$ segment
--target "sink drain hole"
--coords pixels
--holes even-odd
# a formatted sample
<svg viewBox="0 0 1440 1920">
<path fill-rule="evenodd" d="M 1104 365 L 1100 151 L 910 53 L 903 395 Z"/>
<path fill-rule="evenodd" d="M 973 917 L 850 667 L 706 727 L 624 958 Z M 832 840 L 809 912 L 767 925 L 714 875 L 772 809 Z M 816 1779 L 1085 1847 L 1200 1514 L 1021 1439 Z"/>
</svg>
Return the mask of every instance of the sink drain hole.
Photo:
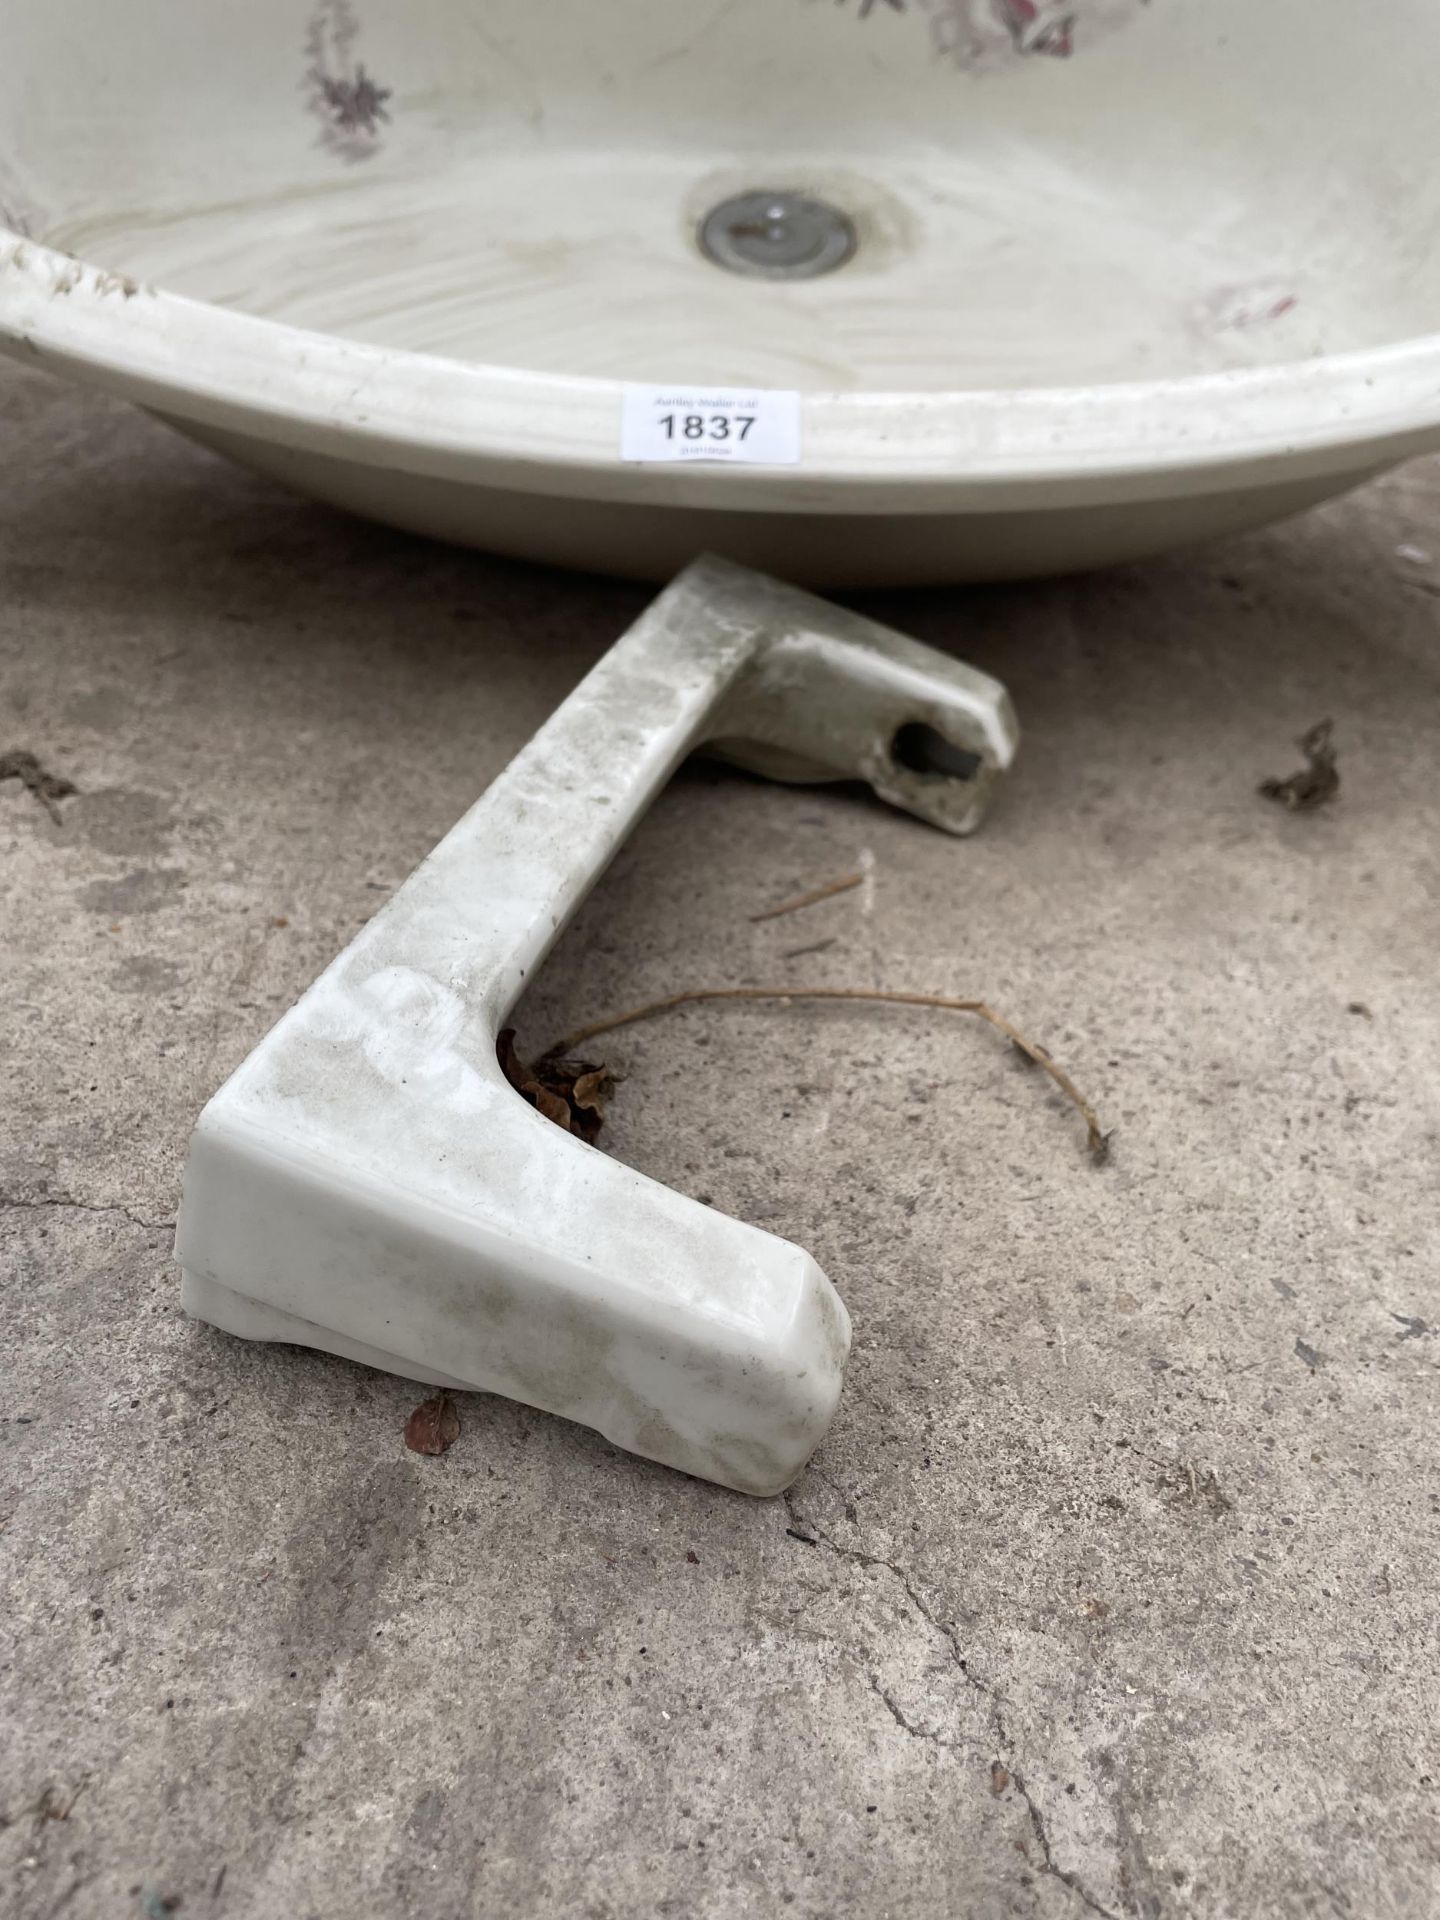
<svg viewBox="0 0 1440 1920">
<path fill-rule="evenodd" d="M 846 215 L 827 203 L 793 191 L 759 189 L 733 196 L 712 209 L 699 224 L 698 237 L 701 250 L 715 263 L 733 272 L 771 279 L 799 279 L 816 277 L 840 267 L 852 257 L 858 244 L 855 228 Z"/>
</svg>

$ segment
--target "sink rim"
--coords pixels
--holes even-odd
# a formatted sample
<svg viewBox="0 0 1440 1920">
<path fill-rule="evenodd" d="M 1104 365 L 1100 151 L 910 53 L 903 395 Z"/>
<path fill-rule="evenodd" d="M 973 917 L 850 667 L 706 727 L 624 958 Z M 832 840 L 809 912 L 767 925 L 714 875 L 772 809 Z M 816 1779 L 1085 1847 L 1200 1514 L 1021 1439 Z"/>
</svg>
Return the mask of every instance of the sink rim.
<svg viewBox="0 0 1440 1920">
<path fill-rule="evenodd" d="M 132 282 L 0 225 L 0 347 L 203 425 L 263 422 L 274 440 L 417 473 L 476 475 L 522 492 L 797 512 L 924 512 L 1008 501 L 1035 506 L 1184 494 L 1282 468 L 1297 475 L 1383 464 L 1440 443 L 1440 331 L 1308 360 L 1134 382 L 1002 389 L 802 391 L 803 459 L 799 467 L 631 464 L 619 459 L 621 380 L 535 372 L 348 340 Z"/>
</svg>

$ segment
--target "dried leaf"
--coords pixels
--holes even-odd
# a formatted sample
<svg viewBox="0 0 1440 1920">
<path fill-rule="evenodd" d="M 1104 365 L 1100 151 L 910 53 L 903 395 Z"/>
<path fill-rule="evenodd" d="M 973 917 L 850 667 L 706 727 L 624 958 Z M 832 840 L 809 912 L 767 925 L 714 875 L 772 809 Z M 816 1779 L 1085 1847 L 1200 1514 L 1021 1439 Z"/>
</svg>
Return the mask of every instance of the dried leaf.
<svg viewBox="0 0 1440 1920">
<path fill-rule="evenodd" d="M 576 1107 L 603 1116 L 604 1104 L 611 1085 L 611 1077 L 605 1068 L 591 1068 L 587 1067 L 575 1077 L 570 1092 L 570 1098 Z"/>
<path fill-rule="evenodd" d="M 992 1794 L 998 1797 L 1004 1794 L 1010 1782 L 1010 1772 L 998 1759 L 993 1761 L 990 1771 L 990 1785 Z"/>
<path fill-rule="evenodd" d="M 64 777 L 50 773 L 32 752 L 22 749 L 13 749 L 0 753 L 0 781 L 16 779 L 38 800 L 56 824 L 60 824 L 62 817 L 56 802 L 77 792 L 74 783 Z"/>
<path fill-rule="evenodd" d="M 1201 1470 L 1196 1462 L 1182 1460 L 1166 1468 L 1158 1483 L 1159 1490 L 1169 1494 L 1175 1504 L 1189 1506 L 1206 1505 L 1216 1516 L 1232 1510 L 1233 1504 L 1222 1488 L 1214 1469 Z"/>
<path fill-rule="evenodd" d="M 584 1061 L 549 1057 L 533 1066 L 521 1059 L 515 1047 L 515 1029 L 505 1028 L 497 1038 L 497 1055 L 509 1084 L 548 1119 L 589 1144 L 594 1144 L 603 1126 L 605 1109 L 615 1077 L 606 1066 Z"/>
<path fill-rule="evenodd" d="M 531 1102 L 545 1117 L 565 1130 L 570 1131 L 571 1117 L 570 1107 L 564 1098 L 541 1083 L 533 1082 L 523 1090 Z"/>
<path fill-rule="evenodd" d="M 405 1444 L 410 1451 L 433 1456 L 444 1454 L 460 1436 L 459 1415 L 448 1393 L 443 1390 L 414 1409 L 407 1421 L 404 1432 Z"/>
<path fill-rule="evenodd" d="M 1340 779 L 1333 737 L 1333 722 L 1327 718 L 1309 729 L 1297 743 L 1306 763 L 1304 767 L 1284 778 L 1271 778 L 1262 782 L 1258 791 L 1293 811 L 1313 809 L 1333 799 L 1340 789 Z"/>
</svg>

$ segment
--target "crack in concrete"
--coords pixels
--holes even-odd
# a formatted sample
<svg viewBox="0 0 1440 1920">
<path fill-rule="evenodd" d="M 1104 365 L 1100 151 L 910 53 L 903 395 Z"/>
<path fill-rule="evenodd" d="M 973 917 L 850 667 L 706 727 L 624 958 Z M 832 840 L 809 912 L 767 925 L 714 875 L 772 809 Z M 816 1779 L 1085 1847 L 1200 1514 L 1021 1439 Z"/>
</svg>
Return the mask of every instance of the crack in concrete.
<svg viewBox="0 0 1440 1920">
<path fill-rule="evenodd" d="M 51 1208 L 80 1210 L 99 1215 L 118 1214 L 137 1227 L 151 1231 L 174 1231 L 176 1220 L 149 1220 L 118 1203 L 104 1204 L 92 1202 L 66 1195 L 40 1198 L 0 1195 L 0 1210 L 46 1210 Z"/>
<path fill-rule="evenodd" d="M 995 1689 L 972 1673 L 953 1626 L 940 1620 L 921 1597 L 907 1572 L 893 1560 L 840 1544 L 797 1508 L 792 1490 L 786 1490 L 782 1497 L 793 1527 L 838 1557 L 861 1566 L 883 1568 L 896 1579 L 918 1613 L 946 1641 L 955 1662 L 970 1687 L 986 1698 L 997 1743 L 1006 1756 L 1013 1755 L 1015 1746 L 1003 1702 Z M 1042 1870 L 1065 1885 L 1089 1910 L 1107 1920 L 1121 1920 L 1121 1916 L 1093 1896 L 1075 1873 L 1056 1862 L 1042 1810 L 1021 1769 L 1006 1758 L 1011 1783 L 1024 1803 L 1041 1857 Z M 955 1744 L 910 1722 L 877 1677 L 867 1673 L 865 1679 L 906 1734 L 953 1751 Z"/>
<path fill-rule="evenodd" d="M 1120 1920 L 1120 1916 L 1093 1897 L 1073 1871 L 1061 1867 L 1054 1858 L 1043 1816 L 1038 1804 L 1021 1773 L 1011 1767 L 1011 1781 L 1024 1802 L 1028 1812 L 1032 1829 L 1042 1856 L 1044 1870 L 1059 1880 L 1077 1896 L 1088 1909 L 1102 1916 L 1102 1920 Z M 1003 1725 L 997 1712 L 997 1729 Z"/>
<path fill-rule="evenodd" d="M 956 1744 L 937 1732 L 918 1726 L 908 1719 L 891 1694 L 874 1674 L 867 1673 L 865 1677 L 871 1688 L 882 1701 L 897 1724 L 911 1737 L 948 1751 L 955 1750 Z"/>
</svg>

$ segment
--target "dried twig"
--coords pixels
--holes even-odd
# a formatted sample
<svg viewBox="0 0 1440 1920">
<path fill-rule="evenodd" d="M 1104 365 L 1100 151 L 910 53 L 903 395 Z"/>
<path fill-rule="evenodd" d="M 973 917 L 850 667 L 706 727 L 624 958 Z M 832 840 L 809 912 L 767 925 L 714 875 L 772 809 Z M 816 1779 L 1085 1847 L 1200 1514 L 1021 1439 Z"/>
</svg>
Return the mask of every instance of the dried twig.
<svg viewBox="0 0 1440 1920">
<path fill-rule="evenodd" d="M 790 898 L 774 906 L 749 916 L 752 923 L 757 923 L 807 908 L 862 885 L 864 872 L 856 871 L 823 886 Z"/>
<path fill-rule="evenodd" d="M 897 990 L 852 988 L 736 986 L 692 989 L 659 999 L 590 1024 L 564 1036 L 541 1055 L 541 1063 L 573 1053 L 578 1047 L 602 1034 L 690 1004 L 714 1001 L 832 1001 L 894 1004 L 973 1014 L 1005 1036 L 1025 1057 L 1042 1069 L 1076 1108 L 1087 1126 L 1087 1147 L 1097 1164 L 1107 1159 L 1110 1135 L 1102 1130 L 1097 1115 L 1066 1072 L 1037 1044 L 1030 1041 L 984 1001 Z"/>
<path fill-rule="evenodd" d="M 44 1787 L 33 1811 L 36 1822 L 40 1825 L 68 1820 L 72 1811 L 88 1782 L 88 1778 L 83 1778 L 67 1798 L 62 1797 L 58 1789 L 49 1785 Z"/>
</svg>

